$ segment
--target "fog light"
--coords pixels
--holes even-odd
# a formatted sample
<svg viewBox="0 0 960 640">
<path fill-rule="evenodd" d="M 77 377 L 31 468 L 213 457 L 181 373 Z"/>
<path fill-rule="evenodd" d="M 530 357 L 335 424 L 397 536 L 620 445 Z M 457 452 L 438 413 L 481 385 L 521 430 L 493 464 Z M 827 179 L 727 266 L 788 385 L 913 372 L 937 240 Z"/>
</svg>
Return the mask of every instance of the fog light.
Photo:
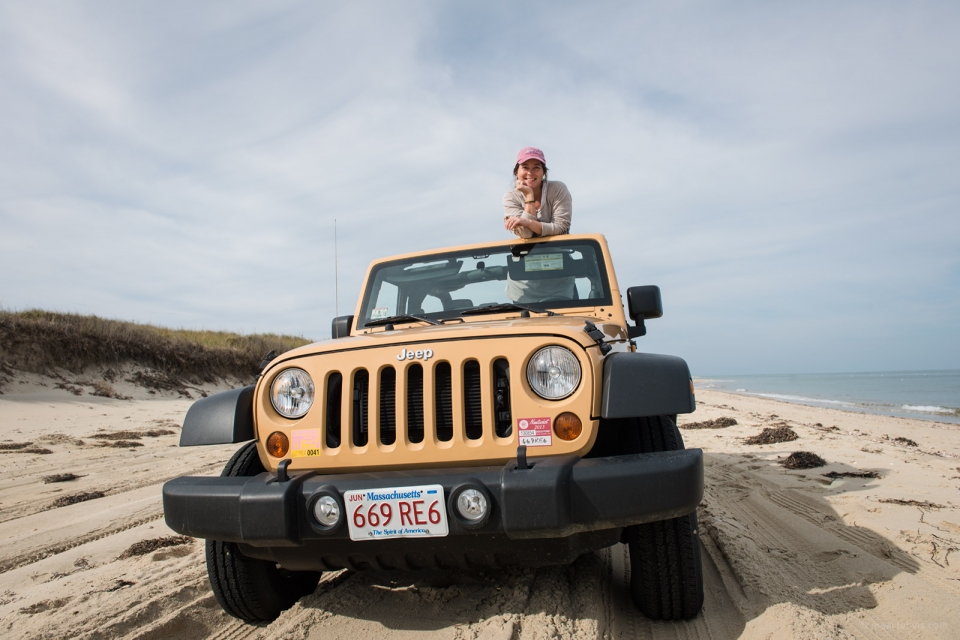
<svg viewBox="0 0 960 640">
<path fill-rule="evenodd" d="M 569 412 L 565 412 L 556 417 L 554 424 L 554 430 L 556 434 L 561 440 L 570 441 L 574 440 L 579 437 L 582 431 L 582 422 L 576 414 Z"/>
<path fill-rule="evenodd" d="M 469 522 L 476 522 L 482 519 L 486 516 L 489 506 L 486 498 L 482 492 L 476 489 L 469 488 L 462 491 L 457 498 L 456 507 L 459 515 Z"/>
<path fill-rule="evenodd" d="M 341 511 L 339 504 L 336 499 L 328 495 L 324 495 L 315 501 L 313 509 L 314 515 L 318 523 L 327 527 L 331 527 L 337 524 L 340 518 Z"/>
<path fill-rule="evenodd" d="M 272 457 L 281 458 L 285 456 L 289 449 L 289 441 L 287 436 L 281 432 L 273 432 L 268 438 L 266 444 L 267 451 Z"/>
</svg>

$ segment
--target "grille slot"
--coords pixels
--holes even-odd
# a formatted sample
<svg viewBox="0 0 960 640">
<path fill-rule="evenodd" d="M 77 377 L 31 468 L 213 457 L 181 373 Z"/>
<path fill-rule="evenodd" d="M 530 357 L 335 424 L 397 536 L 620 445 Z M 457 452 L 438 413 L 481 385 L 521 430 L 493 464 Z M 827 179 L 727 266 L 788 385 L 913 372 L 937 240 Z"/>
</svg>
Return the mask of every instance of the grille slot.
<svg viewBox="0 0 960 640">
<path fill-rule="evenodd" d="M 328 376 L 326 392 L 326 445 L 331 448 L 336 448 L 340 446 L 341 440 L 342 385 L 342 374 L 338 372 L 333 372 Z"/>
<path fill-rule="evenodd" d="M 354 376 L 353 395 L 353 444 L 356 446 L 365 446 L 368 441 L 368 410 L 369 376 L 366 370 L 361 369 L 355 372 Z"/>
<path fill-rule="evenodd" d="M 471 360 L 464 363 L 463 374 L 463 390 L 466 438 L 474 440 L 481 438 L 482 434 L 482 415 L 480 365 L 476 360 Z"/>
<path fill-rule="evenodd" d="M 423 441 L 424 433 L 423 370 L 422 365 L 414 364 L 407 367 L 407 387 L 406 391 L 407 407 L 407 436 L 410 442 L 419 443 Z"/>
<path fill-rule="evenodd" d="M 509 437 L 512 432 L 512 418 L 510 398 L 509 363 L 506 359 L 500 358 L 495 361 L 493 367 L 493 390 L 495 434 L 502 438 Z"/>
<path fill-rule="evenodd" d="M 453 429 L 452 387 L 451 370 L 450 363 L 442 362 L 436 365 L 434 370 L 435 380 L 435 399 L 436 433 L 438 440 L 446 442 L 452 440 Z"/>
<path fill-rule="evenodd" d="M 379 398 L 379 412 L 380 442 L 385 445 L 392 445 L 396 440 L 396 372 L 394 368 L 389 367 L 382 370 L 380 375 Z"/>
</svg>

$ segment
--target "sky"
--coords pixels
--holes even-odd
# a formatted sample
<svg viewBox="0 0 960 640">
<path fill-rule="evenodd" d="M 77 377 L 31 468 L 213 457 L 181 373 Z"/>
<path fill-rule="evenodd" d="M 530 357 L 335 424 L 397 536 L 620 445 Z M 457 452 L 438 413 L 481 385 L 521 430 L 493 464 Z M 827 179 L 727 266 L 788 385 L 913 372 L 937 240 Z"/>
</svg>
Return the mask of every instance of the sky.
<svg viewBox="0 0 960 640">
<path fill-rule="evenodd" d="M 331 318 L 353 312 L 366 268 L 377 257 L 511 237 L 502 227 L 501 195 L 511 187 L 515 153 L 526 145 L 544 149 L 551 178 L 565 182 L 573 195 L 573 232 L 606 234 L 621 287 L 659 284 L 666 313 L 649 323 L 640 350 L 684 356 L 695 375 L 960 369 L 960 31 L 960 2 L 362 2 L 0 2 L 0 308 L 42 308 L 177 327 L 329 337 Z"/>
</svg>

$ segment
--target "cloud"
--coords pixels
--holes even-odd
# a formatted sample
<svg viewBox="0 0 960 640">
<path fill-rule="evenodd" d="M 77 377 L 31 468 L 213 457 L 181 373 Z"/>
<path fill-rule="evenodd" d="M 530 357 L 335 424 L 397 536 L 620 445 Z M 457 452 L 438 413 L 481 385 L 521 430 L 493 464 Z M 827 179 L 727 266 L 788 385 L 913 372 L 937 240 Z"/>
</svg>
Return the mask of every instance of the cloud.
<svg viewBox="0 0 960 640">
<path fill-rule="evenodd" d="M 773 5 L 758 3 L 556 3 L 520 14 L 513 3 L 284 3 L 145 4 L 9 4 L 0 15 L 0 268 L 5 274 L 0 299 L 4 306 L 56 308 L 170 325 L 286 332 L 324 338 L 334 313 L 351 311 L 368 262 L 383 255 L 501 237 L 499 204 L 517 148 L 533 143 L 546 150 L 552 177 L 568 182 L 575 200 L 574 231 L 607 233 L 622 285 L 656 283 L 663 287 L 667 315 L 652 326 L 643 348 L 681 354 L 701 373 L 955 367 L 960 346 L 945 337 L 960 328 L 957 193 L 954 184 L 960 165 L 960 85 L 947 79 L 960 76 L 959 10 L 949 3 L 880 3 Z M 333 219 L 339 238 L 339 305 L 334 297 Z"/>
</svg>

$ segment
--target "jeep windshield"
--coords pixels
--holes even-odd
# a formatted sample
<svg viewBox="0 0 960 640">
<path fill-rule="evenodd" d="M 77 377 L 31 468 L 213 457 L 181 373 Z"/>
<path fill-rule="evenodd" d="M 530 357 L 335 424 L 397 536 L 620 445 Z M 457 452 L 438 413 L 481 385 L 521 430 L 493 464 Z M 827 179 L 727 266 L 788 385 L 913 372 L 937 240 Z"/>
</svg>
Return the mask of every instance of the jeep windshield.
<svg viewBox="0 0 960 640">
<path fill-rule="evenodd" d="M 598 242 L 591 240 L 570 240 L 545 243 L 506 244 L 500 247 L 461 250 L 402 259 L 377 264 L 370 273 L 357 326 L 375 326 L 385 319 L 406 316 L 440 320 L 460 317 L 465 311 L 503 305 L 505 310 L 519 306 L 539 311 L 611 305 L 611 294 L 602 252 Z M 483 317 L 475 314 L 465 314 L 471 317 Z"/>
</svg>

